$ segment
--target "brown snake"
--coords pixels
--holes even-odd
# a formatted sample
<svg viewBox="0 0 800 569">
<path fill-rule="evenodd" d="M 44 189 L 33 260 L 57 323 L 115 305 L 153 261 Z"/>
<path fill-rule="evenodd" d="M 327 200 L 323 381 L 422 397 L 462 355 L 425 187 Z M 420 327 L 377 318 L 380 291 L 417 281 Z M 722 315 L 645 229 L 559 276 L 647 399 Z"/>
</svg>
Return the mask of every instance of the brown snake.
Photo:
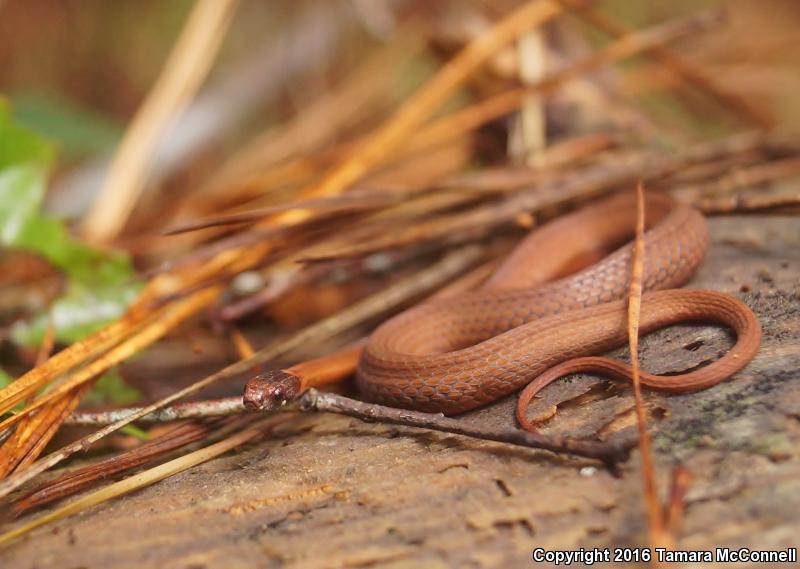
<svg viewBox="0 0 800 569">
<path fill-rule="evenodd" d="M 615 377 L 631 377 L 628 365 L 609 358 L 586 357 L 618 347 L 627 342 L 627 293 L 631 267 L 631 247 L 629 243 L 585 269 L 555 281 L 545 282 L 571 260 L 630 241 L 635 221 L 636 202 L 634 195 L 619 195 L 560 218 L 532 232 L 480 290 L 444 299 L 423 303 L 385 322 L 370 337 L 356 371 L 358 386 L 369 399 L 392 406 L 455 414 L 479 407 L 518 390 L 536 378 L 522 394 L 517 414 L 521 424 L 529 428 L 523 412 L 536 392 L 554 380 L 569 373 L 594 371 Z M 733 348 L 719 360 L 683 375 L 659 376 L 641 373 L 642 384 L 671 393 L 702 389 L 722 381 L 743 368 L 757 353 L 762 332 L 752 310 L 738 300 L 720 292 L 700 290 L 671 290 L 686 283 L 702 261 L 710 240 L 705 221 L 699 212 L 664 195 L 649 195 L 646 200 L 647 230 L 645 234 L 644 287 L 639 329 L 643 334 L 673 324 L 691 321 L 719 323 L 732 328 L 738 338 Z"/>
</svg>

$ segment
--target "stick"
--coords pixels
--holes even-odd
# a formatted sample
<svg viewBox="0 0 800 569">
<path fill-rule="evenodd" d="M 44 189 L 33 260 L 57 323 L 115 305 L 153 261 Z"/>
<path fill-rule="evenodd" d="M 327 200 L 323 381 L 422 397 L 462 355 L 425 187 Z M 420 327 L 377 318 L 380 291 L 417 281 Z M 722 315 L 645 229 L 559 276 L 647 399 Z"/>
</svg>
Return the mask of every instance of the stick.
<svg viewBox="0 0 800 569">
<path fill-rule="evenodd" d="M 445 417 L 443 414 L 421 412 L 390 407 L 360 401 L 332 393 L 327 393 L 311 388 L 297 399 L 298 409 L 307 412 L 329 412 L 345 415 L 366 421 L 374 421 L 406 426 L 423 428 L 532 448 L 537 448 L 559 453 L 566 453 L 600 460 L 609 465 L 613 465 L 626 459 L 630 448 L 636 441 L 608 442 L 566 439 L 556 436 L 533 433 L 515 429 L 499 430 L 467 424 L 462 420 Z"/>
</svg>

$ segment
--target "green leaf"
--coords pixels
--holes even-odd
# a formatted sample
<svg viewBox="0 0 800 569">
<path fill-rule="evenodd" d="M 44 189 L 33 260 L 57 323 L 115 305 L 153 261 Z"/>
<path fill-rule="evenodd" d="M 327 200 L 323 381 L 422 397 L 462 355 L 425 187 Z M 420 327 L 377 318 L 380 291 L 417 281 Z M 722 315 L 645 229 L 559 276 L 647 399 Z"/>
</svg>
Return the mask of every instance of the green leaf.
<svg viewBox="0 0 800 569">
<path fill-rule="evenodd" d="M 105 373 L 96 383 L 94 387 L 84 400 L 94 404 L 104 404 L 127 405 L 135 402 L 140 399 L 141 395 L 139 391 L 125 383 L 115 367 Z"/>
<path fill-rule="evenodd" d="M 39 164 L 44 167 L 48 167 L 54 158 L 54 151 L 51 145 L 44 139 L 24 127 L 13 122 L 10 117 L 8 103 L 0 98 L 0 171 L 8 167 L 22 164 L 33 163 Z"/>
<path fill-rule="evenodd" d="M 0 167 L 0 237 L 3 245 L 11 247 L 18 245 L 27 224 L 37 216 L 43 199 L 45 170 L 45 165 L 32 161 Z M 2 118 L 0 115 L 0 163 L 3 159 L 2 148 L 3 135 L 2 130 Z"/>
<path fill-rule="evenodd" d="M 150 434 L 142 429 L 132 424 L 129 424 L 124 426 L 119 430 L 142 441 L 148 441 L 152 438 Z"/>
<path fill-rule="evenodd" d="M 14 381 L 14 379 L 6 372 L 1 368 L 0 369 L 0 388 L 4 388 L 5 387 Z"/>
<path fill-rule="evenodd" d="M 72 237 L 62 221 L 41 212 L 45 194 L 46 180 L 53 154 L 51 145 L 37 135 L 18 125 L 11 118 L 6 105 L 0 101 L 0 244 L 39 255 L 64 273 L 67 278 L 66 293 L 54 302 L 51 311 L 57 341 L 69 343 L 79 340 L 120 316 L 136 295 L 141 285 L 136 278 L 129 256 L 123 252 L 107 252 L 95 250 Z M 12 328 L 12 338 L 19 343 L 33 347 L 41 343 L 48 321 L 47 314 L 38 314 L 28 321 L 16 323 Z"/>
<path fill-rule="evenodd" d="M 136 297 L 137 289 L 133 287 L 104 287 L 90 288 L 77 281 L 73 281 L 68 284 L 67 292 L 52 304 L 50 312 L 38 314 L 28 321 L 18 321 L 11 328 L 11 338 L 19 344 L 27 346 L 37 346 L 41 344 L 51 318 L 59 342 L 68 343 L 75 342 L 99 330 L 107 323 L 121 316 L 127 305 Z"/>
<path fill-rule="evenodd" d="M 42 134 L 52 140 L 58 141 L 60 147 L 68 159 L 78 159 L 107 153 L 116 145 L 122 134 L 122 127 L 114 121 L 63 97 L 36 93 L 25 93 L 14 97 L 14 116 L 20 124 Z"/>
</svg>

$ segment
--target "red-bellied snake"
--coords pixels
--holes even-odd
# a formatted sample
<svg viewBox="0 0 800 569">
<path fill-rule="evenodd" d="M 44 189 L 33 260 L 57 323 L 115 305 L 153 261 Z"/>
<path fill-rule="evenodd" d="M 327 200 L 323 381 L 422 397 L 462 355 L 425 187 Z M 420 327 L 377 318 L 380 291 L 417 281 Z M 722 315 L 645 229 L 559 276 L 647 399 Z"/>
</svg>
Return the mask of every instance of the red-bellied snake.
<svg viewBox="0 0 800 569">
<path fill-rule="evenodd" d="M 387 321 L 370 336 L 358 366 L 357 384 L 368 399 L 395 407 L 456 414 L 490 403 L 525 386 L 517 412 L 521 425 L 530 427 L 523 413 L 534 394 L 555 379 L 574 372 L 598 372 L 615 377 L 631 378 L 628 365 L 609 358 L 589 357 L 620 346 L 627 342 L 627 292 L 631 269 L 632 238 L 636 208 L 635 196 L 621 194 L 568 214 L 530 233 L 481 289 L 452 297 L 423 303 Z M 664 195 L 652 194 L 646 198 L 647 230 L 645 234 L 644 287 L 640 319 L 641 334 L 673 324 L 691 321 L 717 323 L 733 328 L 738 341 L 721 359 L 683 375 L 659 376 L 641 373 L 641 383 L 656 389 L 678 393 L 712 386 L 742 369 L 756 355 L 762 331 L 753 313 L 744 303 L 723 293 L 695 289 L 671 290 L 686 283 L 701 263 L 710 241 L 705 221 L 699 212 Z M 576 258 L 622 245 L 617 250 L 580 272 L 546 283 L 553 273 Z"/>
</svg>

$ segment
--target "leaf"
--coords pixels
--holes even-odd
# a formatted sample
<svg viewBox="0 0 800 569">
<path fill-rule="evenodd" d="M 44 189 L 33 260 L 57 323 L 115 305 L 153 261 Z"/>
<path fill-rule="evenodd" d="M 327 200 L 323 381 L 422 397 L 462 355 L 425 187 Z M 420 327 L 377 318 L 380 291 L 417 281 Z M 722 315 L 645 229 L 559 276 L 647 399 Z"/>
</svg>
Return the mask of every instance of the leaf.
<svg viewBox="0 0 800 569">
<path fill-rule="evenodd" d="M 132 424 L 130 424 L 121 428 L 119 432 L 123 432 L 140 440 L 145 442 L 152 439 L 151 435 L 146 431 Z"/>
<path fill-rule="evenodd" d="M 40 346 L 51 317 L 56 331 L 56 338 L 63 343 L 73 343 L 102 328 L 106 323 L 115 319 L 122 315 L 126 306 L 136 297 L 136 289 L 132 287 L 122 287 L 104 286 L 90 289 L 79 282 L 70 282 L 66 293 L 55 301 L 51 306 L 49 318 L 48 313 L 41 313 L 26 321 L 18 321 L 11 328 L 11 337 L 16 343 L 27 346 Z"/>
<path fill-rule="evenodd" d="M 17 124 L 10 120 L 8 103 L 4 99 L 0 99 L 0 172 L 8 167 L 22 164 L 35 163 L 45 167 L 49 166 L 54 157 L 54 150 L 48 142 L 31 131 Z"/>
<path fill-rule="evenodd" d="M 67 281 L 66 293 L 52 304 L 51 310 L 57 340 L 63 343 L 72 343 L 99 329 L 108 322 L 119 317 L 135 296 L 141 285 L 136 279 L 129 256 L 123 252 L 101 252 L 82 243 L 71 236 L 61 219 L 41 213 L 45 192 L 47 175 L 53 158 L 52 146 L 42 138 L 15 123 L 10 116 L 7 105 L 0 103 L 0 244 L 39 255 L 65 274 Z M 43 312 L 29 320 L 15 323 L 12 329 L 12 340 L 28 346 L 35 346 L 41 344 L 48 318 Z"/>
<path fill-rule="evenodd" d="M 16 246 L 29 220 L 35 217 L 41 204 L 44 185 L 44 165 L 36 162 L 28 162 L 4 167 L 0 166 L 0 238 L 5 246 Z M 0 123 L 0 163 L 3 159 L 2 150 L 2 142 L 5 136 Z"/>
<path fill-rule="evenodd" d="M 0 388 L 2 388 L 8 385 L 14 381 L 14 379 L 6 372 L 1 368 L 0 369 Z"/>
<path fill-rule="evenodd" d="M 112 120 L 62 97 L 38 93 L 25 93 L 14 97 L 14 117 L 22 125 L 42 134 L 52 140 L 58 141 L 60 148 L 68 159 L 77 159 L 106 154 L 116 145 L 122 135 L 122 127 Z"/>
<path fill-rule="evenodd" d="M 124 382 L 117 369 L 113 368 L 104 374 L 97 382 L 92 390 L 85 399 L 86 402 L 97 404 L 103 404 L 128 405 L 139 400 L 141 396 L 139 391 Z"/>
</svg>

